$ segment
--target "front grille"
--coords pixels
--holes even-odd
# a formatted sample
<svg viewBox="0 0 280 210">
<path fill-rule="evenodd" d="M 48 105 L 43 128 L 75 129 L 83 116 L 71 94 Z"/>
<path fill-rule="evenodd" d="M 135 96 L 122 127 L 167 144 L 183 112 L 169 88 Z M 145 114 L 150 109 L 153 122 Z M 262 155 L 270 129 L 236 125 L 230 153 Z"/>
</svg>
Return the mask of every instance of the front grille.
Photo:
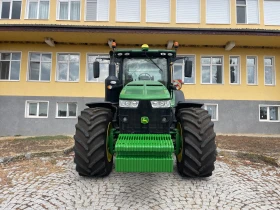
<svg viewBox="0 0 280 210">
<path fill-rule="evenodd" d="M 139 105 L 137 109 L 133 108 L 120 108 L 119 110 L 119 114 L 120 132 L 123 133 L 153 133 L 157 134 L 162 133 L 169 133 L 170 129 L 170 126 L 172 121 L 171 108 L 152 108 L 151 103 L 152 102 L 144 100 L 139 102 Z M 142 124 L 141 121 L 141 117 L 148 117 L 149 119 L 149 123 L 147 124 Z M 166 122 L 162 122 L 162 118 L 166 118 Z M 124 122 L 123 118 L 127 118 L 127 122 Z"/>
</svg>

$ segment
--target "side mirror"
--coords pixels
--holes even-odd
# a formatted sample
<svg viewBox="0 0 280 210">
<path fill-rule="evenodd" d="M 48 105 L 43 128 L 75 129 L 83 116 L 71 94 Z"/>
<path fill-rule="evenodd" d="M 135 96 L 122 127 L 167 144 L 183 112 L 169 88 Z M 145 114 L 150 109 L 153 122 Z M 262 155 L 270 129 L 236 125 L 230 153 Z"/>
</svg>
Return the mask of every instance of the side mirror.
<svg viewBox="0 0 280 210">
<path fill-rule="evenodd" d="M 99 78 L 100 74 L 100 63 L 97 61 L 96 60 L 93 64 L 93 77 L 95 78 Z"/>
<path fill-rule="evenodd" d="M 192 77 L 192 61 L 186 60 L 185 63 L 184 73 L 184 77 Z"/>
</svg>

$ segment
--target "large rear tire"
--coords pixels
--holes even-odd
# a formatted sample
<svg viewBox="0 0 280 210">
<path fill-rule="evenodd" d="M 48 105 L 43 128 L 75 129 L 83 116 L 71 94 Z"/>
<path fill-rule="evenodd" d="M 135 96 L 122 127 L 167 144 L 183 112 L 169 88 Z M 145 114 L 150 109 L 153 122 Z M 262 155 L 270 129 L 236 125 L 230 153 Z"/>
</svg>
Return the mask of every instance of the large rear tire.
<svg viewBox="0 0 280 210">
<path fill-rule="evenodd" d="M 216 135 L 213 128 L 214 124 L 211 120 L 211 116 L 209 115 L 207 111 L 201 108 L 184 108 L 178 111 L 177 118 L 177 127 L 181 135 L 182 145 L 175 145 L 180 147 L 180 152 L 177 156 L 177 165 L 178 171 L 182 176 L 193 177 L 207 177 L 211 176 L 214 169 L 214 163 L 216 160 L 216 150 L 215 137 Z"/>
<path fill-rule="evenodd" d="M 81 112 L 81 114 L 78 118 L 78 124 L 76 124 L 76 132 L 74 136 L 75 144 L 74 148 L 75 156 L 74 161 L 76 164 L 76 171 L 82 176 L 101 176 L 101 177 L 109 175 L 112 170 L 113 159 L 112 155 L 108 152 L 108 135 L 111 128 L 112 114 L 111 110 L 104 108 L 87 108 Z"/>
</svg>

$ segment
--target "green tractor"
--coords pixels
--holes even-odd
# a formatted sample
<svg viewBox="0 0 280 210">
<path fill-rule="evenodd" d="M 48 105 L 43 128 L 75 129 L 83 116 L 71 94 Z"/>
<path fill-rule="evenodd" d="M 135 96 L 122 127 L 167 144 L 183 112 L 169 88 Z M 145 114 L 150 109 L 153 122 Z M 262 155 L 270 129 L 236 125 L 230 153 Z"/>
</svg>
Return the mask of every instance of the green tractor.
<svg viewBox="0 0 280 210">
<path fill-rule="evenodd" d="M 173 153 L 175 153 L 177 164 L 177 169 L 180 175 L 190 177 L 208 177 L 212 175 L 216 158 L 216 150 L 214 125 L 208 112 L 202 108 L 203 104 L 185 102 L 184 94 L 173 82 L 173 64 L 176 60 L 185 59 L 184 72 L 184 77 L 192 77 L 192 62 L 182 57 L 176 57 L 176 50 L 151 50 L 148 45 L 142 45 L 142 49 L 116 49 L 114 44 L 113 49 L 110 53 L 109 75 L 105 81 L 105 101 L 85 104 L 89 107 L 82 111 L 76 125 L 75 142 L 74 146 L 76 169 L 80 176 L 102 177 L 109 175 L 113 167 L 113 160 L 115 160 L 115 171 L 120 172 L 173 172 Z M 100 73 L 98 59 L 94 63 L 94 78 L 98 78 Z"/>
</svg>

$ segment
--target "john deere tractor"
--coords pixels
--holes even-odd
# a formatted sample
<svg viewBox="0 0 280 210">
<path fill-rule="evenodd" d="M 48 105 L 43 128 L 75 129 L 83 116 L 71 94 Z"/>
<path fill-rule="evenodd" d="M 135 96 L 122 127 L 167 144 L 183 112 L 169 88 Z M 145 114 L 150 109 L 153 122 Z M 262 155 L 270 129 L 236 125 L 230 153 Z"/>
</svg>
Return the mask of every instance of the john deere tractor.
<svg viewBox="0 0 280 210">
<path fill-rule="evenodd" d="M 80 176 L 108 176 L 112 170 L 114 159 L 116 172 L 173 172 L 173 152 L 177 161 L 177 170 L 182 176 L 193 177 L 207 177 L 212 175 L 216 158 L 216 151 L 214 125 L 208 112 L 202 108 L 203 104 L 186 102 L 183 93 L 173 81 L 173 65 L 176 60 L 184 59 L 184 77 L 192 77 L 192 62 L 183 57 L 176 57 L 177 42 L 174 50 L 150 50 L 148 45 L 142 45 L 142 49 L 117 49 L 114 42 L 113 49 L 110 53 L 109 75 L 105 81 L 105 101 L 85 104 L 89 107 L 82 111 L 76 126 L 75 141 L 75 157 L 76 169 Z M 98 59 L 93 64 L 93 78 L 98 78 L 100 74 L 100 63 Z"/>
</svg>

